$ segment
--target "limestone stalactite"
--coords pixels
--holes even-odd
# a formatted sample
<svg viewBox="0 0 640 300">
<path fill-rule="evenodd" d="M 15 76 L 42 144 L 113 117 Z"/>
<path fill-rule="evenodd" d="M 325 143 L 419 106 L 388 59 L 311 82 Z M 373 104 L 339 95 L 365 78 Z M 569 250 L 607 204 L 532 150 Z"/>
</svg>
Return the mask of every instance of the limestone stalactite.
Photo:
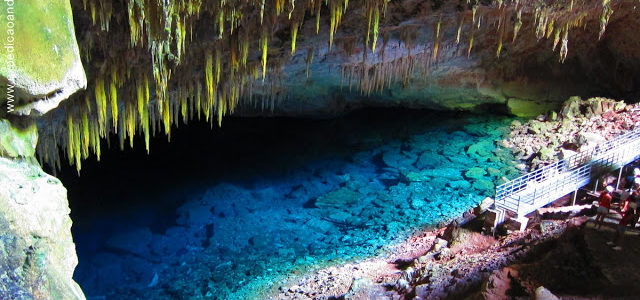
<svg viewBox="0 0 640 300">
<path fill-rule="evenodd" d="M 67 127 L 51 129 L 56 138 L 45 138 L 39 150 L 42 159 L 53 166 L 60 166 L 57 145 L 63 145 L 64 155 L 80 169 L 80 161 L 99 149 L 100 141 L 110 134 L 119 134 L 121 145 L 127 137 L 132 146 L 134 133 L 143 133 L 148 152 L 149 136 L 161 130 L 169 136 L 171 128 L 192 118 L 204 118 L 213 124 L 214 118 L 220 125 L 224 115 L 230 114 L 244 100 L 256 100 L 254 93 L 258 91 L 263 100 L 263 107 L 273 107 L 275 99 L 286 94 L 277 86 L 280 67 L 296 55 L 297 48 L 307 48 L 305 72 L 308 78 L 317 44 L 309 41 L 311 31 L 315 34 L 328 33 L 328 51 L 334 51 L 334 41 L 354 37 L 364 45 L 362 63 L 346 62 L 339 68 L 350 88 L 354 84 L 365 95 L 381 92 L 395 82 L 408 83 L 416 71 L 426 77 L 431 66 L 437 62 L 444 48 L 456 46 L 464 39 L 468 41 L 461 52 L 472 55 L 477 32 L 481 30 L 494 32 L 497 58 L 509 54 L 504 51 L 506 44 L 517 40 L 526 24 L 532 24 L 537 39 L 553 39 L 553 52 L 559 43 L 558 57 L 562 61 L 568 56 L 571 33 L 585 26 L 590 13 L 598 10 L 601 38 L 616 7 L 622 1 L 606 0 L 595 2 L 582 0 L 560 1 L 535 1 L 531 0 L 479 2 L 475 1 L 459 2 L 441 1 L 418 12 L 420 18 L 431 30 L 431 42 L 417 43 L 410 33 L 417 24 L 405 24 L 391 16 L 390 11 L 399 10 L 401 5 L 387 0 L 367 0 L 355 1 L 339 0 L 267 1 L 261 0 L 219 1 L 193 0 L 177 1 L 137 0 L 113 1 L 84 0 L 77 8 L 92 24 L 80 39 L 81 52 L 91 74 L 89 84 L 94 90 L 76 96 L 64 106 Z M 407 51 L 406 55 L 390 57 L 384 55 L 390 38 L 401 40 Z M 349 34 L 339 31 L 346 17 L 359 19 L 359 26 L 349 28 Z M 445 39 L 449 28 L 453 30 L 455 44 L 450 45 Z M 128 22 L 127 26 L 113 26 L 115 22 Z M 283 51 L 283 43 L 289 43 L 290 51 Z M 91 96 L 96 101 L 77 101 Z M 287 41 L 279 37 L 286 30 Z M 367 57 L 378 57 L 372 64 Z M 346 47 L 350 56 L 354 46 Z M 377 42 L 381 36 L 383 40 L 382 46 Z M 447 5 L 456 9 L 446 11 Z M 206 92 L 201 95 L 203 84 Z"/>
</svg>

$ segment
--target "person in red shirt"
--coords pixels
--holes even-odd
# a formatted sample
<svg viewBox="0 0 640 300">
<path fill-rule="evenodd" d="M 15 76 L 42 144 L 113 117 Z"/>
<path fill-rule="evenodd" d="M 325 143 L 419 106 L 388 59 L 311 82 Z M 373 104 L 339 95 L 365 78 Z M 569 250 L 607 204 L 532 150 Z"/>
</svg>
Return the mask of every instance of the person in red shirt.
<svg viewBox="0 0 640 300">
<path fill-rule="evenodd" d="M 607 215 L 609 211 L 611 204 L 612 199 L 611 192 L 614 190 L 612 186 L 607 186 L 605 190 L 601 194 L 599 197 L 599 206 L 597 212 L 596 218 L 595 220 L 596 224 L 595 228 L 598 229 L 603 225 L 604 219 Z"/>
<path fill-rule="evenodd" d="M 627 211 L 619 222 L 618 227 L 611 242 L 607 242 L 607 244 L 613 246 L 615 245 L 614 250 L 622 250 L 622 245 L 624 238 L 625 233 L 628 227 L 634 227 L 638 219 L 638 210 L 635 206 L 631 206 L 628 211 Z"/>
</svg>

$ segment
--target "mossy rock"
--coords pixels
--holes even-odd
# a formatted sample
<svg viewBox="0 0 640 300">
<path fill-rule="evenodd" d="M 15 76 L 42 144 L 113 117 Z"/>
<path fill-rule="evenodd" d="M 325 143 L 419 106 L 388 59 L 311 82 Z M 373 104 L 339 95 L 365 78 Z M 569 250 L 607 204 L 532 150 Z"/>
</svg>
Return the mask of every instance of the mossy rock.
<svg viewBox="0 0 640 300">
<path fill-rule="evenodd" d="M 563 118 L 572 119 L 582 114 L 581 113 L 580 107 L 582 103 L 582 99 L 580 97 L 576 96 L 572 96 L 566 101 L 565 101 L 563 105 L 560 113 Z"/>
<path fill-rule="evenodd" d="M 540 152 L 540 158 L 543 160 L 551 160 L 556 155 L 556 151 L 554 149 L 544 146 L 540 148 L 539 154 Z"/>
<path fill-rule="evenodd" d="M 37 126 L 33 123 L 22 128 L 15 126 L 5 119 L 0 119 L 0 156 L 9 158 L 30 157 L 34 156 L 38 137 L 37 130 Z"/>
<path fill-rule="evenodd" d="M 507 106 L 510 113 L 516 116 L 521 117 L 534 117 L 539 115 L 544 114 L 557 108 L 557 104 L 551 103 L 539 102 L 531 100 L 525 100 L 517 98 L 509 98 L 507 101 Z"/>
<path fill-rule="evenodd" d="M 34 112 L 39 115 L 57 106 L 59 102 L 65 99 L 78 90 L 86 88 L 86 77 L 80 60 L 79 51 L 75 35 L 71 6 L 68 0 L 9 0 L 0 2 L 0 9 L 3 13 L 3 21 L 7 22 L 7 29 L 0 30 L 0 37 L 5 45 L 0 54 L 0 84 L 15 86 L 15 102 L 11 104 L 16 106 L 10 111 L 20 114 L 30 114 Z M 3 95 L 0 99 L 0 103 L 7 102 L 7 96 Z"/>
</svg>

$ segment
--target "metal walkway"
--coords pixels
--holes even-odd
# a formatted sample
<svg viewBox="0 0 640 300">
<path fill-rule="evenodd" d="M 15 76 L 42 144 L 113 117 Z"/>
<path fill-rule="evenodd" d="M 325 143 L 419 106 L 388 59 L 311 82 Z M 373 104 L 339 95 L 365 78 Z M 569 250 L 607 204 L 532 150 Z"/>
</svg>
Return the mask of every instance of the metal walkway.
<svg viewBox="0 0 640 300">
<path fill-rule="evenodd" d="M 590 149 L 536 170 L 496 187 L 495 200 L 494 204 L 497 212 L 496 225 L 504 221 L 506 211 L 513 212 L 520 218 L 586 185 L 592 178 L 601 174 L 606 171 L 618 169 L 640 157 L 640 126 L 636 126 L 634 130 L 617 137 L 610 141 L 599 144 Z"/>
</svg>

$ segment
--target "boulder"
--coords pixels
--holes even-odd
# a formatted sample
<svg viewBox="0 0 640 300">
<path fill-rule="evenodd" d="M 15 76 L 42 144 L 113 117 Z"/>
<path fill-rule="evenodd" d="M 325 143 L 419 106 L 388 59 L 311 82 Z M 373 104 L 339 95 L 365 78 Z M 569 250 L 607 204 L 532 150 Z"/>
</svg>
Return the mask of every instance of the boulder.
<svg viewBox="0 0 640 300">
<path fill-rule="evenodd" d="M 555 157 L 556 153 L 556 151 L 546 146 L 542 146 L 539 151 L 539 158 L 542 160 L 546 161 L 551 160 Z"/>
<path fill-rule="evenodd" d="M 577 96 L 572 96 L 574 97 L 570 97 L 567 101 L 565 101 L 560 112 L 560 115 L 564 118 L 568 119 L 572 119 L 580 115 L 581 115 L 580 107 L 582 102 L 581 98 Z"/>
<path fill-rule="evenodd" d="M 83 292 L 72 278 L 76 266 L 78 262 L 71 234 L 71 219 L 65 189 L 59 180 L 45 173 L 40 166 L 32 162 L 13 160 L 0 157 L 0 262 L 0 299 L 85 299 Z"/>
<path fill-rule="evenodd" d="M 398 150 L 390 150 L 384 152 L 382 156 L 382 160 L 387 166 L 398 169 L 404 169 L 410 167 L 417 160 L 417 156 L 415 154 L 408 152 L 402 152 Z"/>
<path fill-rule="evenodd" d="M 503 174 L 501 170 L 494 168 L 490 167 L 486 169 L 488 170 L 487 171 L 490 176 L 496 178 L 501 177 Z"/>
<path fill-rule="evenodd" d="M 72 11 L 70 1 L 65 0 L 59 1 L 43 0 L 41 1 L 11 1 L 16 18 L 14 31 L 10 33 L 6 30 L 0 31 L 0 36 L 6 43 L 9 38 L 19 41 L 15 45 L 7 44 L 0 53 L 0 82 L 5 83 L 14 90 L 12 100 L 8 94 L 7 100 L 0 101 L 3 107 L 7 107 L 10 114 L 40 116 L 56 107 L 61 102 L 77 91 L 86 88 L 87 81 L 80 57 L 79 50 L 76 40 Z M 0 116 L 6 111 L 2 109 Z M 5 6 L 0 6 L 5 11 Z"/>
<path fill-rule="evenodd" d="M 560 298 L 556 296 L 543 286 L 539 286 L 535 291 L 535 300 L 559 300 Z"/>
<path fill-rule="evenodd" d="M 488 197 L 486 197 L 473 209 L 473 213 L 477 216 L 478 216 L 487 211 L 495 202 L 492 198 Z"/>
<path fill-rule="evenodd" d="M 320 219 L 316 218 L 311 218 L 307 223 L 306 221 L 305 226 L 316 232 L 324 234 L 330 231 L 334 227 L 333 223 Z"/>
<path fill-rule="evenodd" d="M 593 146 L 606 141 L 606 139 L 600 135 L 596 133 L 588 132 L 580 132 L 578 136 L 578 140 L 581 146 L 582 145 L 589 146 Z"/>
</svg>

